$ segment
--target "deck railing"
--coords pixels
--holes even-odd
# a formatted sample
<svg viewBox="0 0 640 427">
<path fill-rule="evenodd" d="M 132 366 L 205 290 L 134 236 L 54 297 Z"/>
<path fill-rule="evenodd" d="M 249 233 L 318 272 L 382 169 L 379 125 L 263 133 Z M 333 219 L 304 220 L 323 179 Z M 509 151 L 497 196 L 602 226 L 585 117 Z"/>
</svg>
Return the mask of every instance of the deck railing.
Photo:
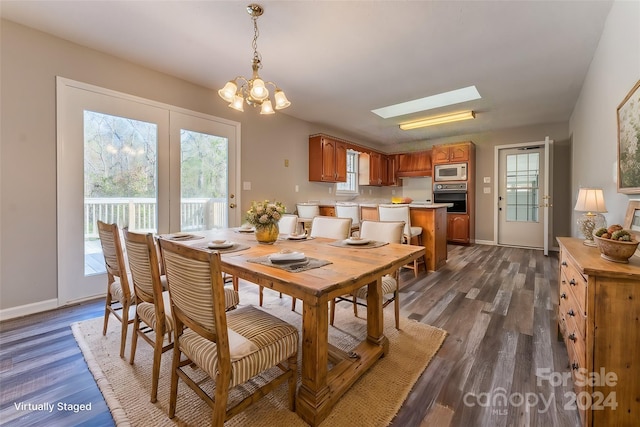
<svg viewBox="0 0 640 427">
<path fill-rule="evenodd" d="M 84 205 L 84 231 L 85 239 L 98 238 L 96 223 L 98 219 L 110 223 L 117 223 L 120 228 L 127 226 L 132 230 L 139 231 L 157 231 L 157 204 L 155 198 L 85 198 Z M 228 223 L 226 198 L 186 198 L 181 200 L 180 216 L 181 220 L 181 231 L 194 231 L 225 227 Z"/>
</svg>

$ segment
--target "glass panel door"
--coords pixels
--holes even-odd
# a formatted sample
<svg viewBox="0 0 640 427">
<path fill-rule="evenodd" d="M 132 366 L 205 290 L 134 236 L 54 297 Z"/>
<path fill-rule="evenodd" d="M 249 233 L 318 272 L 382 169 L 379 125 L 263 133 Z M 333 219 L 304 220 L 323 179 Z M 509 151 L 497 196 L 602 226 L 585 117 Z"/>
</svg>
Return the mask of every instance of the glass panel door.
<svg viewBox="0 0 640 427">
<path fill-rule="evenodd" d="M 95 221 L 99 220 L 109 223 L 117 223 L 120 228 L 127 227 L 134 231 L 157 232 L 157 154 L 158 126 L 153 123 L 91 111 L 84 111 L 84 207 L 85 275 L 105 273 L 104 262 Z"/>
</svg>

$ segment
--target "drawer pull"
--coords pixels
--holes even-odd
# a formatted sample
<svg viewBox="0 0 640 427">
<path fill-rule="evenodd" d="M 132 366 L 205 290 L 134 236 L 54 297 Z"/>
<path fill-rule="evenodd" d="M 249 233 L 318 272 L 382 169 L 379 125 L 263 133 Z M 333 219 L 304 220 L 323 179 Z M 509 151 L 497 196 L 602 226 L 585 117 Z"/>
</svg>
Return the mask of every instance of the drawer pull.
<svg viewBox="0 0 640 427">
<path fill-rule="evenodd" d="M 575 333 L 571 333 L 568 338 L 572 341 L 575 342 L 577 339 Z"/>
<path fill-rule="evenodd" d="M 567 297 L 566 293 L 563 292 L 560 296 L 561 299 L 567 299 Z"/>
<path fill-rule="evenodd" d="M 567 315 L 571 316 L 575 316 L 575 313 L 573 309 L 570 309 L 567 313 Z"/>
<path fill-rule="evenodd" d="M 579 369 L 579 365 L 577 363 L 573 362 L 571 365 L 571 367 L 573 370 L 577 370 Z"/>
<path fill-rule="evenodd" d="M 576 283 L 575 279 L 572 278 L 569 283 L 570 285 L 575 286 L 576 284 Z"/>
<path fill-rule="evenodd" d="M 563 266 L 567 266 L 567 262 L 566 261 L 562 261 L 561 264 Z"/>
</svg>

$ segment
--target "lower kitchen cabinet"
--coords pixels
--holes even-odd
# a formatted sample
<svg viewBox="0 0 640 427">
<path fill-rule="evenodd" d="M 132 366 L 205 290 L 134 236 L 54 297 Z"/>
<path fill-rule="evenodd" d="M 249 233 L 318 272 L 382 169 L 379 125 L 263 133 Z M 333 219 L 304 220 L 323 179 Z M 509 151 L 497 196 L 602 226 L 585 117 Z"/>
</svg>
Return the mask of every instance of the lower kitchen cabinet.
<svg viewBox="0 0 640 427">
<path fill-rule="evenodd" d="M 447 220 L 447 241 L 454 243 L 470 244 L 470 218 L 469 214 L 457 214 L 449 213 Z"/>
</svg>

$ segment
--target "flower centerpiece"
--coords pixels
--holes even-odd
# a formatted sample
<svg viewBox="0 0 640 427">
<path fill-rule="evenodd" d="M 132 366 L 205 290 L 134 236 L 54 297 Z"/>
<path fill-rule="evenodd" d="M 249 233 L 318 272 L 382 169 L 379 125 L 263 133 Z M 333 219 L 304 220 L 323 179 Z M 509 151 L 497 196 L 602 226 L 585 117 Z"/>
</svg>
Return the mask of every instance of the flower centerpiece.
<svg viewBox="0 0 640 427">
<path fill-rule="evenodd" d="M 255 234 L 257 242 L 273 244 L 276 241 L 279 233 L 278 222 L 283 214 L 286 212 L 286 208 L 281 202 L 265 200 L 260 202 L 253 201 L 250 208 L 247 212 L 246 217 L 246 221 L 254 226 L 256 230 Z"/>
</svg>

